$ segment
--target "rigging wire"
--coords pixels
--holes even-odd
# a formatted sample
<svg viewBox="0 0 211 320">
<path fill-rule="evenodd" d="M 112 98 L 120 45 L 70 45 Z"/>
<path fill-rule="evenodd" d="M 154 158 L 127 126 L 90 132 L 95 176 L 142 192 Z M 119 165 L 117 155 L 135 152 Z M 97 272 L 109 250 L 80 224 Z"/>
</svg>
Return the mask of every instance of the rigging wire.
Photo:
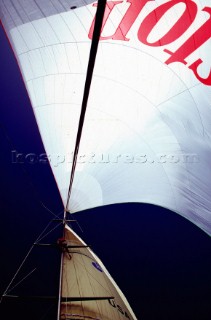
<svg viewBox="0 0 211 320">
<path fill-rule="evenodd" d="M 36 239 L 33 244 L 30 248 L 19 266 L 13 276 L 3 293 L 0 297 L 0 305 L 2 302 L 4 297 L 6 297 L 8 293 L 12 291 L 14 289 L 19 285 L 33 273 L 37 270 L 35 268 L 21 279 L 20 281 L 14 284 L 15 281 L 20 272 L 25 264 L 35 245 L 36 244 L 50 233 L 56 229 L 61 223 L 46 233 L 46 232 L 50 225 L 52 221 L 51 219 L 46 226 Z M 54 218 L 60 218 L 61 214 L 64 212 L 63 210 L 56 214 L 44 204 L 40 198 L 38 193 L 27 170 L 22 166 L 21 167 L 22 171 L 27 178 L 28 182 L 31 187 L 32 188 L 35 199 L 44 209 L 52 214 Z M 8 133 L 6 129 L 2 123 L 0 123 L 0 128 L 8 143 L 11 148 L 14 149 L 14 144 Z"/>
<path fill-rule="evenodd" d="M 5 297 L 9 291 L 11 291 L 10 289 L 15 280 L 17 276 L 21 270 L 26 261 L 35 245 L 42 237 L 43 235 L 46 231 L 50 225 L 52 221 L 50 221 L 39 235 L 30 248 L 22 261 L 20 265 L 16 271 L 14 275 L 6 288 L 4 292 L 0 298 L 0 304 L 2 301 L 4 296 Z M 14 286 L 16 286 L 15 284 Z"/>
<path fill-rule="evenodd" d="M 24 166 L 21 166 L 21 169 L 23 173 L 26 177 L 28 181 L 28 183 L 31 187 L 32 188 L 34 197 L 37 202 L 47 211 L 53 215 L 55 219 L 58 218 L 58 219 L 61 218 L 62 215 L 64 215 L 64 209 L 61 211 L 60 211 L 57 213 L 54 212 L 46 205 L 44 203 L 40 198 L 39 194 L 36 188 L 28 171 Z M 11 149 L 17 150 L 17 148 L 15 148 L 15 145 L 8 133 L 4 125 L 0 122 L 0 128 L 2 131 Z M 76 218 L 75 217 L 76 224 L 77 222 L 78 227 L 81 231 L 83 234 L 83 230 Z M 53 228 L 52 232 L 54 230 Z M 48 235 L 50 233 L 49 231 Z M 45 237 L 44 235 L 43 238 Z"/>
<path fill-rule="evenodd" d="M 69 204 L 72 188 L 74 177 L 77 160 L 80 143 L 81 139 L 85 116 L 90 90 L 95 63 L 97 52 L 100 37 L 103 20 L 106 4 L 106 0 L 98 0 L 98 3 L 96 15 L 94 28 L 93 35 L 90 52 L 88 64 L 85 84 L 80 116 L 79 121 L 77 135 L 75 145 L 73 160 L 69 186 L 67 200 L 65 210 L 67 213 Z"/>
<path fill-rule="evenodd" d="M 36 271 L 37 268 L 35 268 L 31 271 L 17 283 L 11 288 L 7 291 L 7 295 L 9 293 L 14 289 L 20 284 L 27 278 L 35 271 Z"/>
<path fill-rule="evenodd" d="M 34 243 L 37 244 L 52 232 L 57 229 L 57 228 L 63 224 L 63 222 L 61 222 L 53 228 L 48 232 L 42 236 L 39 237 L 39 239 L 36 239 L 38 240 Z"/>
<path fill-rule="evenodd" d="M 106 4 L 106 0 L 99 0 L 98 3 L 92 41 L 91 46 L 88 65 L 87 70 L 87 74 L 85 84 L 80 116 L 76 140 L 72 167 L 69 186 L 68 190 L 68 194 L 66 206 L 65 210 L 67 213 L 72 187 L 77 159 L 80 144 L 84 122 L 87 105 L 92 79 L 95 62 L 99 41 L 103 19 Z M 47 229 L 51 222 L 51 220 L 44 229 L 30 248 L 24 258 L 5 290 L 1 297 L 0 302 L 1 303 L 4 296 L 6 296 L 8 292 L 12 290 L 11 287 L 20 271 L 22 268 L 35 245 L 42 237 L 42 236 Z M 43 207 L 55 217 L 60 217 L 61 211 L 58 216 L 50 210 L 39 198 L 36 190 L 26 169 L 22 167 L 23 171 L 28 178 L 31 185 L 38 201 Z M 13 143 L 1 125 L 2 130 L 9 144 L 13 147 Z M 31 274 L 32 272 L 25 276 L 23 280 Z M 19 284 L 15 284 L 13 288 L 17 286 Z"/>
</svg>

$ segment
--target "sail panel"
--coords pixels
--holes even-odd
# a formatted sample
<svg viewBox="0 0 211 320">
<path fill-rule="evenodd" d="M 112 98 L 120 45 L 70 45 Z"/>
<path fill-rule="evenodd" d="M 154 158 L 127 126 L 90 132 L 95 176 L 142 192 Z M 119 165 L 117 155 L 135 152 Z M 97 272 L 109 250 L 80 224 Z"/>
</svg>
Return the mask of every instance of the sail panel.
<svg viewBox="0 0 211 320">
<path fill-rule="evenodd" d="M 89 99 L 73 187 L 68 210 L 75 212 L 103 205 L 126 202 L 147 202 L 168 208 L 181 214 L 211 235 L 211 203 L 210 190 L 211 172 L 209 166 L 209 160 L 211 155 L 210 102 L 210 59 L 209 54 L 211 44 L 209 34 L 210 12 L 209 1 L 204 0 L 199 3 L 194 1 L 146 1 L 127 0 L 118 2 L 108 1 L 106 9 L 106 17 L 104 21 Z M 12 0 L 1 0 L 0 5 L 2 21 L 9 37 L 20 66 L 49 161 L 65 206 L 67 201 L 67 196 L 75 141 L 80 113 L 96 8 L 96 3 L 92 1 L 73 1 L 69 0 L 51 1 L 18 0 L 16 5 Z M 157 21 L 153 18 L 157 14 Z"/>
<path fill-rule="evenodd" d="M 136 319 L 136 318 L 125 297 L 109 274 L 100 260 L 93 252 L 67 225 L 65 228 L 65 237 L 62 241 L 63 259 L 62 282 L 60 319 L 79 319 L 81 318 L 86 319 L 111 320 Z"/>
</svg>

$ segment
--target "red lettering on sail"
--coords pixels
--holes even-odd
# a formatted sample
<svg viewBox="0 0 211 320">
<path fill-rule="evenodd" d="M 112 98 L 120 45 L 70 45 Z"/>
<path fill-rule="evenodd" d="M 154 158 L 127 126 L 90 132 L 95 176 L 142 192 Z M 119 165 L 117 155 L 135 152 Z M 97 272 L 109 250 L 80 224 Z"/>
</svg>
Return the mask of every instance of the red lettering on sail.
<svg viewBox="0 0 211 320">
<path fill-rule="evenodd" d="M 127 0 L 127 2 L 131 4 L 130 5 L 128 9 L 117 28 L 114 34 L 109 36 L 102 36 L 101 35 L 100 40 L 104 40 L 111 39 L 116 40 L 129 41 L 129 40 L 126 36 L 141 11 L 146 4 L 146 3 L 150 1 L 155 1 L 153 0 Z M 102 27 L 101 34 L 102 32 L 104 27 L 107 21 L 110 14 L 116 5 L 121 3 L 124 1 L 108 1 L 106 5 L 106 7 Z M 94 19 L 91 26 L 88 36 L 91 40 L 92 39 L 95 19 Z M 97 6 L 96 2 L 93 6 Z"/>
<path fill-rule="evenodd" d="M 102 32 L 102 31 L 106 23 L 111 12 L 116 5 L 123 2 L 124 1 L 108 1 L 106 4 L 104 16 L 102 25 L 101 34 Z M 88 35 L 89 39 L 92 39 L 93 35 L 95 21 L 95 17 L 90 28 Z M 101 35 L 100 40 L 104 40 L 108 38 L 106 37 L 102 37 Z M 93 5 L 94 7 L 98 7 L 96 6 L 99 4 L 95 3 Z"/>
<path fill-rule="evenodd" d="M 170 44 L 176 40 L 184 34 L 192 24 L 194 21 L 198 12 L 197 4 L 192 0 L 171 0 L 162 4 L 148 14 L 141 23 L 137 34 L 139 41 L 146 45 L 154 47 L 158 47 Z M 105 40 L 109 39 L 114 40 L 129 41 L 127 35 L 141 11 L 147 3 L 155 0 L 121 0 L 119 1 L 108 1 L 106 7 L 102 27 L 100 40 Z M 193 33 L 175 52 L 171 52 L 167 47 L 163 51 L 167 53 L 171 56 L 164 63 L 168 65 L 175 62 L 179 62 L 187 65 L 186 58 L 194 52 L 208 40 L 211 38 L 211 7 L 206 7 L 201 11 L 208 13 L 209 17 L 206 22 Z M 153 42 L 148 42 L 148 37 L 157 24 L 167 12 L 180 3 L 184 3 L 185 7 L 183 12 L 174 25 L 159 39 Z M 125 3 L 126 2 L 130 4 L 125 14 L 112 35 L 102 36 L 103 31 L 108 19 L 114 8 L 118 5 Z M 203 60 L 199 58 L 195 62 L 188 66 L 188 67 L 199 81 L 206 85 L 211 85 L 211 68 L 208 75 L 208 76 L 204 78 L 199 73 L 198 67 L 203 63 Z M 89 31 L 88 37 L 92 40 L 95 19 L 94 19 Z M 97 7 L 97 2 L 93 6 Z"/>
<path fill-rule="evenodd" d="M 199 81 L 206 85 L 211 85 L 211 68 L 208 76 L 209 77 L 205 78 L 201 77 L 198 73 L 197 69 L 200 64 L 204 62 L 200 59 L 198 59 L 198 60 L 194 62 L 194 63 L 189 66 L 189 69 L 191 69 L 196 77 Z"/>
<path fill-rule="evenodd" d="M 205 7 L 202 11 L 209 13 L 209 18 L 191 37 L 179 48 L 173 53 L 168 50 L 165 49 L 164 51 L 170 54 L 171 54 L 171 57 L 164 63 L 169 64 L 175 62 L 180 62 L 184 64 L 188 63 L 184 60 L 208 40 L 210 39 L 211 35 L 211 8 L 207 7 Z M 199 59 L 189 66 L 189 69 L 191 69 L 198 80 L 203 83 L 207 85 L 211 85 L 211 69 L 207 78 L 202 78 L 198 73 L 197 69 L 199 65 L 204 62 L 200 59 Z"/>
<path fill-rule="evenodd" d="M 174 41 L 182 35 L 190 26 L 194 20 L 196 16 L 197 12 L 197 5 L 191 0 L 171 0 L 158 7 L 154 10 L 148 14 L 142 22 L 138 31 L 138 39 L 143 43 L 150 46 L 162 46 L 170 43 Z M 174 6 L 180 3 L 185 3 L 185 10 L 181 16 L 171 29 L 160 39 L 152 43 L 147 40 L 147 38 L 152 30 L 167 11 L 173 8 Z"/>
</svg>

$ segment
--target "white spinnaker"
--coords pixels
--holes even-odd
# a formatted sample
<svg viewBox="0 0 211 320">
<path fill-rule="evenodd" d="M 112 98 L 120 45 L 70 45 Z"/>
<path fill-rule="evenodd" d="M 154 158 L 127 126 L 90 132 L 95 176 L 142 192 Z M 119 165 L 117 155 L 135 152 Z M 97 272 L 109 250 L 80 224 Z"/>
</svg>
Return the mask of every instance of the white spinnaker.
<svg viewBox="0 0 211 320">
<path fill-rule="evenodd" d="M 137 34 L 138 27 L 145 16 L 157 6 L 167 1 L 153 1 L 143 9 L 128 34 L 129 41 L 123 41 L 108 39 L 100 42 L 82 137 L 69 209 L 73 212 L 107 204 L 126 202 L 145 202 L 163 206 L 179 213 L 211 235 L 211 202 L 210 198 L 211 182 L 211 171 L 209 165 L 211 153 L 211 134 L 210 87 L 203 85 L 185 65 L 177 63 L 168 66 L 163 62 L 170 56 L 160 47 L 147 46 L 138 41 Z M 51 0 L 19 0 L 15 2 L 11 0 L 0 0 L 3 23 L 11 41 L 20 66 L 47 154 L 64 203 L 66 204 L 70 177 L 72 154 L 74 148 L 91 41 L 88 35 L 96 10 L 91 1 Z M 117 6 L 113 15 L 108 18 L 105 33 L 112 34 L 116 18 L 120 21 L 130 4 L 124 1 Z M 194 53 L 192 59 L 202 57 L 208 70 L 209 53 L 211 45 L 209 40 Z M 204 0 L 197 4 L 200 12 L 193 24 L 199 25 L 208 16 L 200 10 L 209 5 L 209 1 Z M 167 18 L 167 24 L 182 10 L 178 5 L 178 13 L 175 7 Z M 184 36 L 185 40 L 190 34 L 189 29 Z M 176 43 L 183 41 L 183 35 Z M 175 50 L 173 42 L 171 50 Z M 70 10 L 76 5 L 76 9 Z"/>
<path fill-rule="evenodd" d="M 61 319 L 65 319 L 74 315 L 78 319 L 83 316 L 88 319 L 119 320 L 129 319 L 131 320 L 136 318 L 126 299 L 100 260 L 86 245 L 67 225 L 65 228 L 65 237 L 68 248 L 64 251 L 63 266 L 62 289 L 61 294 L 62 298 L 61 309 Z"/>
</svg>

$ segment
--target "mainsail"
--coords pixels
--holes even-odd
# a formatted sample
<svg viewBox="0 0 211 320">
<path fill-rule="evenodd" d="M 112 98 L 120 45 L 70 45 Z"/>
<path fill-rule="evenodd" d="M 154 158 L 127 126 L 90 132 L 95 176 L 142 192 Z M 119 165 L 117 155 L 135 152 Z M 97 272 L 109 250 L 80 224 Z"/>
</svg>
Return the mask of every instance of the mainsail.
<svg viewBox="0 0 211 320">
<path fill-rule="evenodd" d="M 136 319 L 134 314 L 122 293 L 112 279 L 102 263 L 99 259 L 85 243 L 67 226 L 65 229 L 65 238 L 60 240 L 63 252 L 63 265 L 61 293 L 61 309 L 60 311 L 61 319 L 91 319 L 96 320 L 105 319 L 126 319 Z"/>
</svg>

